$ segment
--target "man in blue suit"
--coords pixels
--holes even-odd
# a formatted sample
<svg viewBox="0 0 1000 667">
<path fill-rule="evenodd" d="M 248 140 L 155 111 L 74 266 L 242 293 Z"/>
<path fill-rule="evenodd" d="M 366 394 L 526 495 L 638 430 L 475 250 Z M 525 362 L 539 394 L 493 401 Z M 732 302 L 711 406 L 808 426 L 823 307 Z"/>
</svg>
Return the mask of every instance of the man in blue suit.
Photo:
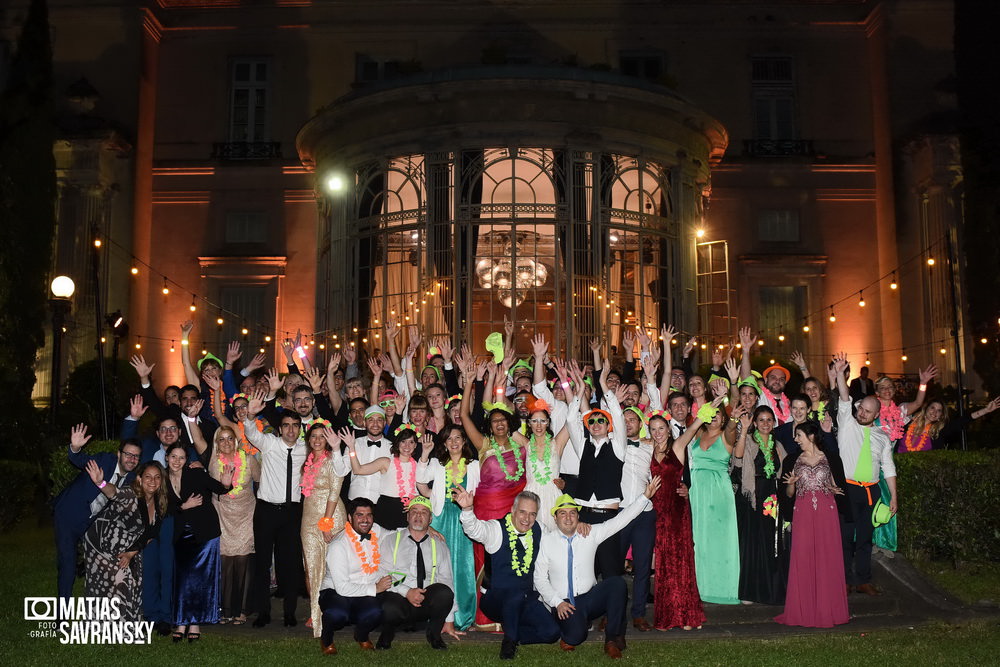
<svg viewBox="0 0 1000 667">
<path fill-rule="evenodd" d="M 72 429 L 68 455 L 69 462 L 82 471 L 77 476 L 58 496 L 54 505 L 54 515 L 58 576 L 58 593 L 60 597 L 71 597 L 76 574 L 77 544 L 91 524 L 93 517 L 106 505 L 107 499 L 99 490 L 85 470 L 88 461 L 94 460 L 104 472 L 104 480 L 120 488 L 132 483 L 142 452 L 140 442 L 133 437 L 135 426 L 123 440 L 116 454 L 107 452 L 94 455 L 83 454 L 81 450 L 90 439 L 85 424 L 79 424 Z"/>
</svg>

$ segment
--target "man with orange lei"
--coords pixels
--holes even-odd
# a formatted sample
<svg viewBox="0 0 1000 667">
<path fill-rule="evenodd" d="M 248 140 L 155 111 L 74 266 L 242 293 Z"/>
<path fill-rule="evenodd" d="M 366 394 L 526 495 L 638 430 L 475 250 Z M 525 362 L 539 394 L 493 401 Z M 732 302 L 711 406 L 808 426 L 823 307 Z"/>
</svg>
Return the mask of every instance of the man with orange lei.
<svg viewBox="0 0 1000 667">
<path fill-rule="evenodd" d="M 349 522 L 342 533 L 331 542 L 326 557 L 326 570 L 319 596 L 319 603 L 323 613 L 322 622 L 321 649 L 324 654 L 331 655 L 338 653 L 333 641 L 335 632 L 350 624 L 354 625 L 354 637 L 362 650 L 374 650 L 369 634 L 382 622 L 382 606 L 377 596 L 389 589 L 392 584 L 391 577 L 381 563 L 380 541 L 385 532 L 374 523 L 372 502 L 364 497 L 351 499 L 347 508 Z"/>
</svg>

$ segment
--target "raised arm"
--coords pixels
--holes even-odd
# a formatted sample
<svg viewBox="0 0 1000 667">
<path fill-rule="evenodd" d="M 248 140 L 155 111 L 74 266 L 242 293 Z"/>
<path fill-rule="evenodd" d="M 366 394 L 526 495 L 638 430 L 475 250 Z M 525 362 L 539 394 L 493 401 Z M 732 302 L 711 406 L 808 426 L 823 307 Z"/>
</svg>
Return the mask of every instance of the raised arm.
<svg viewBox="0 0 1000 667">
<path fill-rule="evenodd" d="M 756 341 L 756 336 L 753 335 L 749 327 L 744 327 L 739 330 L 739 335 L 741 346 L 742 355 L 739 378 L 743 379 L 751 375 L 751 352 Z"/>
<path fill-rule="evenodd" d="M 193 320 L 187 320 L 180 325 L 181 331 L 181 359 L 187 383 L 199 387 L 200 383 L 199 375 L 192 363 L 190 356 L 190 334 L 194 327 Z"/>
<path fill-rule="evenodd" d="M 531 339 L 534 358 L 533 381 L 534 385 L 545 382 L 546 376 L 544 361 L 548 351 L 548 345 L 543 334 L 537 334 Z"/>
<path fill-rule="evenodd" d="M 795 351 L 790 356 L 791 361 L 796 364 L 802 374 L 803 378 L 807 378 L 812 377 L 803 354 L 799 351 Z"/>
<path fill-rule="evenodd" d="M 673 326 L 664 325 L 661 329 L 662 345 L 663 352 L 662 357 L 662 365 L 663 371 L 659 388 L 660 399 L 662 404 L 666 406 L 671 390 L 672 355 L 671 350 L 672 341 L 677 332 Z"/>
<path fill-rule="evenodd" d="M 473 421 L 471 414 L 471 408 L 474 398 L 474 378 L 470 375 L 466 381 L 466 385 L 461 402 L 461 407 L 462 425 L 466 435 L 479 452 L 484 446 L 484 435 L 478 431 Z M 479 364 L 477 372 L 479 376 L 485 373 L 486 363 Z"/>
<path fill-rule="evenodd" d="M 926 396 L 927 384 L 938 375 L 938 369 L 934 364 L 930 364 L 927 368 L 919 371 L 919 382 L 918 393 L 913 401 L 903 404 L 907 415 L 913 415 L 923 404 Z"/>
<path fill-rule="evenodd" d="M 205 381 L 211 390 L 212 404 L 212 410 L 221 426 L 227 426 L 236 430 L 236 425 L 225 414 L 221 401 L 220 382 L 218 378 L 208 376 Z"/>
<path fill-rule="evenodd" d="M 339 367 L 341 360 L 341 354 L 338 352 L 333 352 L 328 360 L 326 380 L 328 391 L 328 398 L 334 415 L 338 415 L 344 403 L 339 391 L 336 390 L 334 383 L 334 378 L 336 371 Z M 376 387 L 378 383 L 373 383 Z"/>
<path fill-rule="evenodd" d="M 850 401 L 848 386 L 844 374 L 847 364 L 846 354 L 843 351 L 834 356 L 833 365 L 833 370 L 836 376 L 836 382 L 838 394 L 841 401 Z"/>
<path fill-rule="evenodd" d="M 356 442 L 353 431 L 350 427 L 346 427 L 340 430 L 339 435 L 342 442 L 346 445 L 351 466 L 351 470 L 353 474 L 362 476 L 385 472 L 389 469 L 390 458 L 386 457 L 381 457 L 365 464 L 361 464 L 357 459 L 356 452 Z"/>
</svg>

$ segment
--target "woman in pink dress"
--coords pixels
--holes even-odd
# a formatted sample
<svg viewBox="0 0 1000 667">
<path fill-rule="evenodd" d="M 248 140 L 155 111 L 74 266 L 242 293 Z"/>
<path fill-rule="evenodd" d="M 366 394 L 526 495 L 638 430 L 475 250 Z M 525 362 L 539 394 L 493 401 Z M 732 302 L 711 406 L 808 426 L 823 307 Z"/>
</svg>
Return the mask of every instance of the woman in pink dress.
<svg viewBox="0 0 1000 667">
<path fill-rule="evenodd" d="M 478 449 L 480 464 L 480 480 L 474 498 L 473 511 L 477 518 L 488 521 L 502 518 L 510 511 L 516 496 L 526 487 L 526 449 L 509 436 L 518 429 L 517 420 L 507 406 L 493 407 L 487 415 L 488 436 L 478 431 L 471 414 L 472 399 L 475 395 L 473 377 L 469 374 L 462 401 L 462 426 L 470 440 Z M 473 542 L 473 550 L 477 588 L 481 592 L 485 563 L 485 552 L 482 543 Z M 475 624 L 479 630 L 498 631 L 499 626 L 478 610 L 478 592 Z M 486 384 L 492 391 L 491 382 Z"/>
<path fill-rule="evenodd" d="M 774 619 L 779 624 L 827 628 L 849 622 L 841 536 L 839 508 L 848 509 L 842 491 L 846 484 L 842 464 L 836 453 L 824 453 L 821 447 L 822 439 L 818 423 L 808 421 L 795 426 L 795 439 L 802 450 L 785 458 L 784 493 L 780 493 L 786 506 L 794 498 L 792 517 L 791 558 L 784 612 Z"/>
</svg>

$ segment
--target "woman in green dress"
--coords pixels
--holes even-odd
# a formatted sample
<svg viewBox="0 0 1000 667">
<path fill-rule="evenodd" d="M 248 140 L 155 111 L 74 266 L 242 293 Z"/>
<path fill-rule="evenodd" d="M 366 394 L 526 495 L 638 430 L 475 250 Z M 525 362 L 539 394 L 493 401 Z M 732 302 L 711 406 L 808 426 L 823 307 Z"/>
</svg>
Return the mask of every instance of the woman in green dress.
<svg viewBox="0 0 1000 667">
<path fill-rule="evenodd" d="M 692 423 L 678 439 L 678 445 L 687 446 L 691 472 L 691 486 L 689 491 L 695 552 L 695 568 L 699 594 L 703 601 L 718 604 L 740 604 L 738 596 L 740 572 L 739 548 L 734 495 L 729 473 L 729 464 L 735 441 L 735 421 L 729 421 L 725 411 L 718 408 L 720 398 L 711 404 L 703 406 Z"/>
<path fill-rule="evenodd" d="M 430 436 L 426 436 L 417 469 L 418 490 L 431 500 L 433 513 L 432 526 L 444 536 L 451 554 L 455 597 L 458 608 L 454 621 L 455 629 L 466 630 L 474 621 L 476 609 L 476 581 L 472 542 L 465 533 L 460 523 L 461 508 L 452 500 L 452 491 L 457 486 L 462 486 L 473 494 L 479 482 L 480 465 L 475 449 L 466 437 L 463 427 L 454 423 L 444 427 L 437 436 L 432 453 L 428 445 Z"/>
</svg>

